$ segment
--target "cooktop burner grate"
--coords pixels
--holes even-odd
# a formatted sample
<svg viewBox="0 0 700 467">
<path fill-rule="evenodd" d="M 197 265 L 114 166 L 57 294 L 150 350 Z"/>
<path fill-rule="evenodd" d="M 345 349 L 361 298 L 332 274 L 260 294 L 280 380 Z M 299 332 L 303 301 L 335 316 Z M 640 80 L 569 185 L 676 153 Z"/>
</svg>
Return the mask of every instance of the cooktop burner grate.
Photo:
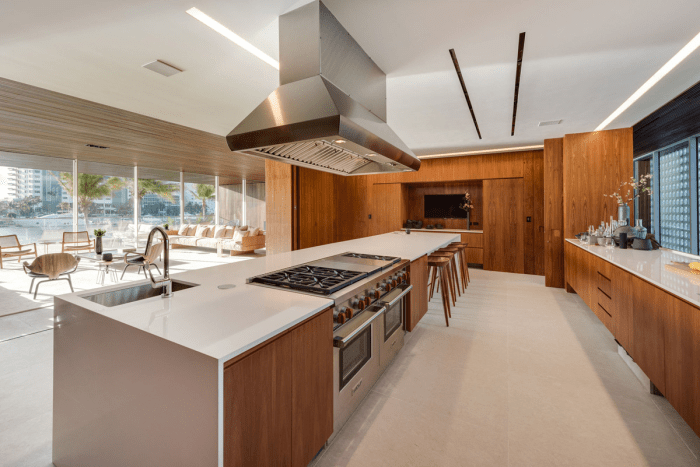
<svg viewBox="0 0 700 467">
<path fill-rule="evenodd" d="M 304 265 L 256 277 L 251 280 L 253 282 L 320 294 L 321 295 L 329 295 L 365 277 L 366 273 L 361 272 Z"/>
</svg>

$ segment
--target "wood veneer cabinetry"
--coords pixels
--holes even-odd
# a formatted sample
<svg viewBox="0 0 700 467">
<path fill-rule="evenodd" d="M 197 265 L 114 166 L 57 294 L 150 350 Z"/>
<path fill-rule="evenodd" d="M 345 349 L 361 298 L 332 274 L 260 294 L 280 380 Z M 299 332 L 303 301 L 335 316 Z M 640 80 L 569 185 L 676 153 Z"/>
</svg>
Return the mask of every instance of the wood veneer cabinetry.
<svg viewBox="0 0 700 467">
<path fill-rule="evenodd" d="M 564 227 L 563 206 L 563 138 L 544 140 L 544 212 L 545 234 L 544 267 L 545 283 L 546 287 L 556 287 L 561 288 L 565 287 L 564 266 L 564 240 L 563 231 Z"/>
<path fill-rule="evenodd" d="M 604 322 L 615 338 L 630 355 L 652 382 L 697 434 L 700 434 L 700 377 L 700 308 L 582 249 L 567 242 L 565 246 L 566 276 L 567 287 L 576 291 L 594 311 L 603 303 L 611 310 L 609 324 L 599 310 L 595 313 Z M 592 299 L 594 289 L 598 296 L 596 300 Z"/>
<path fill-rule="evenodd" d="M 428 263 L 427 254 L 410 263 L 409 271 L 410 273 L 409 283 L 414 286 L 409 295 L 406 319 L 406 331 L 412 331 L 428 310 L 428 291 L 427 287 L 428 281 Z"/>
<path fill-rule="evenodd" d="M 276 338 L 253 349 L 225 364 L 224 375 L 224 463 L 225 467 L 242 466 L 306 466 L 323 446 L 332 433 L 333 409 L 332 310 L 328 309 Z"/>
</svg>

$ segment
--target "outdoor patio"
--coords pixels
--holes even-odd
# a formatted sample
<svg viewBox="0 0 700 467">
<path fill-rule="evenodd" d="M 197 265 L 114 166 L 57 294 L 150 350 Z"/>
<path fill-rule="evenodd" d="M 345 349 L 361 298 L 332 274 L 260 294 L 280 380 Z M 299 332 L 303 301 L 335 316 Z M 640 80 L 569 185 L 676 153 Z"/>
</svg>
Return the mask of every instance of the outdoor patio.
<svg viewBox="0 0 700 467">
<path fill-rule="evenodd" d="M 52 307 L 54 295 L 70 293 L 70 287 L 66 281 L 54 281 L 41 284 L 36 300 L 33 299 L 33 293 L 29 293 L 31 278 L 26 275 L 21 264 L 15 258 L 3 260 L 3 267 L 0 271 L 0 316 L 10 315 L 40 308 Z M 180 272 L 210 267 L 214 265 L 244 261 L 265 255 L 265 250 L 258 250 L 253 254 L 219 257 L 215 251 L 188 249 L 170 249 L 170 270 L 171 276 Z M 79 292 L 97 288 L 102 286 L 98 282 L 98 262 L 82 259 L 76 272 L 72 274 L 72 281 L 75 292 Z M 143 274 L 137 274 L 138 267 L 130 267 L 119 283 L 144 279 Z M 114 253 L 115 261 L 111 267 L 117 271 L 117 277 L 121 278 L 124 263 L 120 260 L 124 255 Z M 49 244 L 49 252 L 60 252 L 61 244 Z M 104 286 L 113 284 L 108 273 L 104 281 Z M 37 245 L 39 255 L 45 254 L 44 245 Z M 34 257 L 24 257 L 22 261 L 32 262 Z M 162 261 L 157 261 L 157 266 L 162 269 Z M 139 251 L 144 250 L 142 245 Z M 153 270 L 155 276 L 158 272 Z"/>
</svg>

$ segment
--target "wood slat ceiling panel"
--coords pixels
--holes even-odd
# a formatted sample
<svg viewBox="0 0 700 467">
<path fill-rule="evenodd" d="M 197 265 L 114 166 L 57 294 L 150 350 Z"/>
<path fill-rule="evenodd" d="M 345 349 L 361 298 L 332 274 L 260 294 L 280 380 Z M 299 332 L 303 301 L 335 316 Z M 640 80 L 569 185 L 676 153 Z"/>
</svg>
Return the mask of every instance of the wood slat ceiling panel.
<svg viewBox="0 0 700 467">
<path fill-rule="evenodd" d="M 226 178 L 227 183 L 236 183 L 245 178 L 252 181 L 263 181 L 265 176 L 264 160 L 232 152 L 228 148 L 224 137 L 174 124 L 126 111 L 0 78 L 0 150 L 18 153 L 73 159 L 129 166 L 137 165 L 147 167 L 214 175 Z M 86 144 L 105 146 L 110 149 L 88 148 Z"/>
</svg>

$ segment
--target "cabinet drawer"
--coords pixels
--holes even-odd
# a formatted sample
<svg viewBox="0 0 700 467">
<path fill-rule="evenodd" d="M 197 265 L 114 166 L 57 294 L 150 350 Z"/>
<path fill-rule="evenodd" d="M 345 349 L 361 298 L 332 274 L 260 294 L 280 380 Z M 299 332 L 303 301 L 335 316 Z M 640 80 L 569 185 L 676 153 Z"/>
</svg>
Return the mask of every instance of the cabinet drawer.
<svg viewBox="0 0 700 467">
<path fill-rule="evenodd" d="M 599 302 L 598 307 L 598 312 L 597 314 L 605 326 L 611 333 L 615 334 L 613 327 L 613 318 L 603 306 Z"/>
<path fill-rule="evenodd" d="M 611 298 L 604 292 L 600 289 L 597 290 L 598 299 L 597 301 L 600 306 L 606 311 L 608 315 L 612 316 L 614 314 L 613 309 L 613 303 Z"/>
<path fill-rule="evenodd" d="M 597 278 L 597 287 L 607 295 L 607 296 L 612 298 L 612 289 L 611 280 L 607 277 L 599 272 L 598 271 Z"/>
</svg>

